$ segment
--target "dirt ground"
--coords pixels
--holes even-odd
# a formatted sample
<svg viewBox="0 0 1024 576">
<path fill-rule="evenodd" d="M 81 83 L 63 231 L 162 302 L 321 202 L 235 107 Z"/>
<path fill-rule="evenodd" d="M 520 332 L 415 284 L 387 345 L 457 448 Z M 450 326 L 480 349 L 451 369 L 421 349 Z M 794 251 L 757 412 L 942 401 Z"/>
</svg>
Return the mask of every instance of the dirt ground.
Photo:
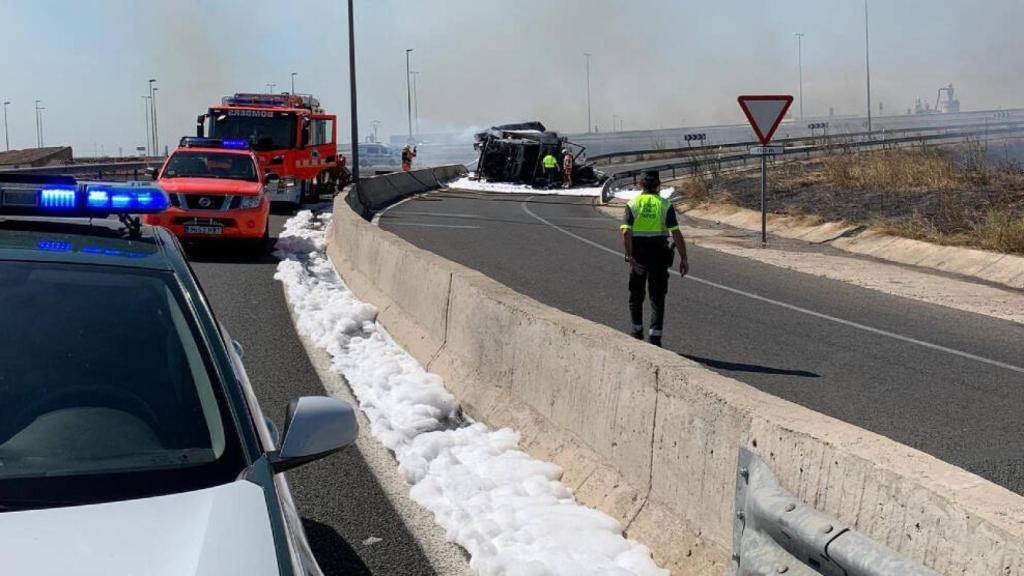
<svg viewBox="0 0 1024 576">
<path fill-rule="evenodd" d="M 812 216 L 824 221 L 843 221 L 880 228 L 893 234 L 946 244 L 970 246 L 1005 252 L 1024 253 L 1024 140 L 983 144 L 977 142 L 941 147 L 918 147 L 859 153 L 839 149 L 823 158 L 808 160 L 783 160 L 769 167 L 768 212 L 791 215 Z M 691 179 L 684 182 L 682 191 L 694 202 L 710 201 L 736 204 L 746 208 L 760 209 L 760 170 Z"/>
</svg>

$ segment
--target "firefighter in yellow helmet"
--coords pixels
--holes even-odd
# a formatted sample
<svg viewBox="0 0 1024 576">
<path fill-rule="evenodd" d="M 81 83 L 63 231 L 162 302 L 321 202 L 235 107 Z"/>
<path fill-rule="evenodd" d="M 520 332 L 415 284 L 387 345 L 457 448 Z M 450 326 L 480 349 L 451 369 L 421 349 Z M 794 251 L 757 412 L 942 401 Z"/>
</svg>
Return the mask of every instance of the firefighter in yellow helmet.
<svg viewBox="0 0 1024 576">
<path fill-rule="evenodd" d="M 572 187 L 572 174 L 575 160 L 572 154 L 567 149 L 563 149 L 562 152 L 563 159 L 562 160 L 563 188 L 567 189 Z"/>
<path fill-rule="evenodd" d="M 402 150 L 402 171 L 406 172 L 411 171 L 413 158 L 415 158 L 417 154 L 416 148 L 406 144 Z"/>
</svg>

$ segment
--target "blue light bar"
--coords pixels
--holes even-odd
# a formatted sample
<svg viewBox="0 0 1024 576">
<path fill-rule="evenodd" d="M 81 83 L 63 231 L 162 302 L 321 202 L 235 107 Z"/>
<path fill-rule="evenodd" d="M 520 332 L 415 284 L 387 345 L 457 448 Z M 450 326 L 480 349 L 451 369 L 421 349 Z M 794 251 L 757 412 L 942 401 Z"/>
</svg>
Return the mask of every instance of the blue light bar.
<svg viewBox="0 0 1024 576">
<path fill-rule="evenodd" d="M 73 186 L 50 186 L 40 190 L 38 204 L 43 210 L 58 211 L 71 211 L 75 210 L 77 202 L 77 189 Z"/>
<path fill-rule="evenodd" d="M 161 212 L 167 209 L 170 204 L 168 196 L 160 187 L 155 185 L 95 183 L 85 185 L 87 210 L 109 214 L 128 213 L 148 213 Z"/>
<path fill-rule="evenodd" d="M 160 186 L 150 183 L 133 182 L 119 183 L 95 182 L 78 182 L 67 176 L 48 176 L 0 174 L 0 214 L 11 214 L 37 216 L 76 217 L 104 217 L 114 214 L 137 214 L 162 212 L 170 206 L 169 198 Z"/>
<path fill-rule="evenodd" d="M 229 149 L 250 149 L 249 141 L 242 139 L 227 139 L 196 137 L 182 137 L 179 143 L 180 147 L 222 148 Z"/>
</svg>

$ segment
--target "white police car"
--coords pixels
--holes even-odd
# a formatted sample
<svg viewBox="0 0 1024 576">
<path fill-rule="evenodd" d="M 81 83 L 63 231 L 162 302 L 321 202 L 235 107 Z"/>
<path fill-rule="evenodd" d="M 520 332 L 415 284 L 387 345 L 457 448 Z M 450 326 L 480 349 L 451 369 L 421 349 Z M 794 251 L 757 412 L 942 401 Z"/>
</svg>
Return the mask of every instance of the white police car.
<svg viewBox="0 0 1024 576">
<path fill-rule="evenodd" d="M 358 426 L 351 405 L 325 397 L 304 397 L 290 402 L 282 438 L 259 407 L 232 339 L 216 320 L 173 235 L 165 229 L 141 225 L 134 214 L 158 212 L 168 206 L 168 196 L 157 186 L 78 182 L 68 177 L 0 176 L 0 573 L 13 575 L 168 575 L 319 575 L 282 472 L 334 452 L 355 441 Z"/>
</svg>

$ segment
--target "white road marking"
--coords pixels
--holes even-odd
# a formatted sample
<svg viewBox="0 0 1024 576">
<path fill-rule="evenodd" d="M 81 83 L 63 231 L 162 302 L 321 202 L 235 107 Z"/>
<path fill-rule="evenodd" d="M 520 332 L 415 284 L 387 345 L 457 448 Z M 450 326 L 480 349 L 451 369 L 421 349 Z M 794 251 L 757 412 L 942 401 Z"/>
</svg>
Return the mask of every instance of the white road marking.
<svg viewBox="0 0 1024 576">
<path fill-rule="evenodd" d="M 847 320 L 762 296 L 754 293 L 734 288 L 688 274 L 685 278 L 718 289 L 776 306 L 849 327 L 945 353 L 1015 372 L 1024 374 L 1024 367 L 1022 367 L 936 344 Z M 558 226 L 533 212 L 527 204 L 533 197 L 520 204 L 523 211 L 535 219 L 571 237 L 622 259 L 623 253 L 582 237 Z M 678 271 L 673 269 L 671 273 L 679 277 Z"/>
<path fill-rule="evenodd" d="M 389 220 L 388 223 L 389 226 L 405 226 L 420 227 L 443 228 L 466 229 L 480 229 L 480 226 L 458 225 L 437 224 L 410 222 L 404 222 Z"/>
<path fill-rule="evenodd" d="M 402 211 L 401 213 L 392 213 L 392 218 L 405 215 L 424 216 L 446 217 L 451 218 L 480 218 L 480 215 L 461 213 L 428 212 L 414 211 Z"/>
</svg>

